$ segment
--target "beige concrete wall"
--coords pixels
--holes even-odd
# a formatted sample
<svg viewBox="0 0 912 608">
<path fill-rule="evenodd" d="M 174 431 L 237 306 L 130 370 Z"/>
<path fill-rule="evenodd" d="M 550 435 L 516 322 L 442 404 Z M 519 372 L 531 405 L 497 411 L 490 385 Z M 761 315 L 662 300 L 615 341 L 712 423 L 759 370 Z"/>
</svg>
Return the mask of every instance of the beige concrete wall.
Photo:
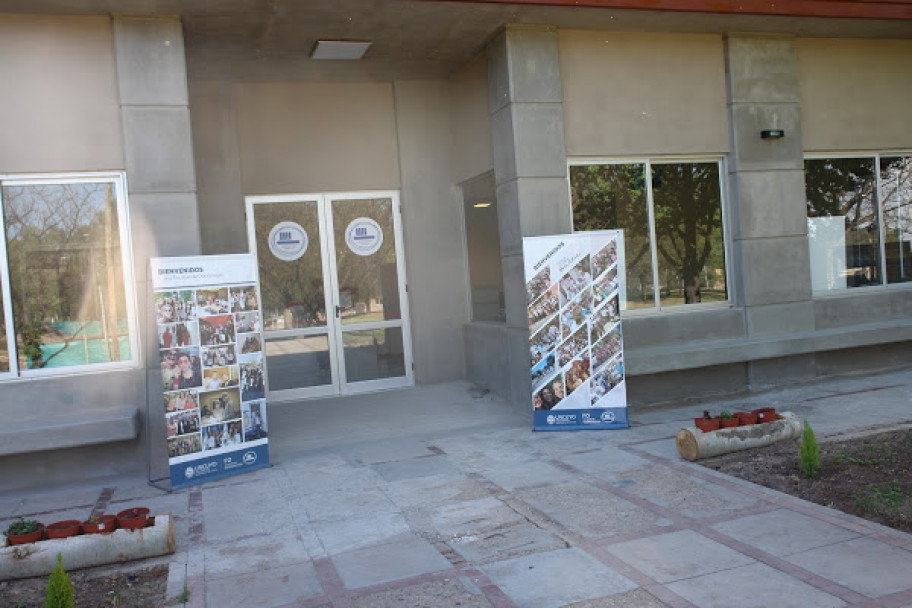
<svg viewBox="0 0 912 608">
<path fill-rule="evenodd" d="M 493 169 L 493 160 L 489 111 L 488 106 L 488 81 L 487 62 L 485 57 L 479 57 L 451 77 L 448 84 L 451 112 L 452 154 L 452 169 L 453 183 L 459 183 Z"/>
<path fill-rule="evenodd" d="M 373 189 L 399 189 L 400 183 L 395 114 L 392 85 L 385 83 L 274 83 L 274 84 L 236 84 L 236 105 L 242 188 L 244 195 Z"/>
<path fill-rule="evenodd" d="M 107 17 L 67 17 L 0 15 L 0 134 L 0 172 L 46 172 L 124 169 L 124 158 L 111 25 Z"/>
<path fill-rule="evenodd" d="M 912 97 L 912 40 L 798 39 L 797 46 L 799 69 L 804 150 L 811 151 L 907 148 L 912 144 L 912 115 L 909 111 Z"/>
<path fill-rule="evenodd" d="M 729 148 L 726 101 L 723 38 L 717 35 L 630 33 L 562 30 L 558 33 L 563 97 L 565 142 L 568 156 L 599 156 L 612 155 L 725 153 Z"/>
</svg>

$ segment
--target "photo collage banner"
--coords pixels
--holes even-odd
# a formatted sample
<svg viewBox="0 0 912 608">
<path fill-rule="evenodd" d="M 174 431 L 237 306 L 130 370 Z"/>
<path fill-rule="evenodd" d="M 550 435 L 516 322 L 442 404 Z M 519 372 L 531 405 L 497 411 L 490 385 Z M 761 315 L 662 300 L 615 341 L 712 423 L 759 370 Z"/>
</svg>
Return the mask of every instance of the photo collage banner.
<svg viewBox="0 0 912 608">
<path fill-rule="evenodd" d="M 262 323 L 255 257 L 250 254 L 151 259 L 162 390 L 161 412 L 164 417 L 172 490 L 269 466 Z"/>
<path fill-rule="evenodd" d="M 534 429 L 543 431 L 628 428 L 628 424 L 620 309 L 620 296 L 623 278 L 623 231 L 595 231 L 564 235 L 523 238 L 523 246 L 530 338 L 530 359 Z"/>
</svg>

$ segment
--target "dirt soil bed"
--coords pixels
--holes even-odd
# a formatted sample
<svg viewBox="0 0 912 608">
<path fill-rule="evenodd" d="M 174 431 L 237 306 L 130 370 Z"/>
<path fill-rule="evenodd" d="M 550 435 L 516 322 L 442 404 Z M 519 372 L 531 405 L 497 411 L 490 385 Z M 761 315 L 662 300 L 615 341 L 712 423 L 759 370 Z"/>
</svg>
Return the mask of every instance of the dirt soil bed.
<svg viewBox="0 0 912 608">
<path fill-rule="evenodd" d="M 74 587 L 75 608 L 159 608 L 166 605 L 166 594 L 168 571 L 168 565 L 161 565 L 153 567 L 113 572 L 109 567 L 87 569 L 69 572 Z M 43 608 L 48 576 L 14 581 L 0 582 L 0 606 L 7 608 Z M 172 602 L 179 602 L 179 598 L 172 598 Z"/>
<path fill-rule="evenodd" d="M 829 507 L 907 532 L 912 532 L 912 428 L 844 440 L 818 440 L 820 451 L 820 470 L 813 479 L 801 476 L 798 463 L 800 442 L 785 441 L 769 446 L 701 460 L 699 464 L 815 503 Z"/>
</svg>

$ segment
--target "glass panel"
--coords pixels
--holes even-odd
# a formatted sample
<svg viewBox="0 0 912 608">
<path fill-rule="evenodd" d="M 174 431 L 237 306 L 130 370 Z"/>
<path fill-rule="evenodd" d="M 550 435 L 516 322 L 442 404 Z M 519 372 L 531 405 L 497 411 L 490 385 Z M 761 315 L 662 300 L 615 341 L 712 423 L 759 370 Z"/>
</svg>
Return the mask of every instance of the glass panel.
<svg viewBox="0 0 912 608">
<path fill-rule="evenodd" d="M 347 324 L 382 321 L 401 318 L 396 258 L 392 200 L 388 198 L 380 199 L 332 200 L 332 209 L 335 241 L 337 273 L 342 324 Z"/>
<path fill-rule="evenodd" d="M 888 283 L 906 282 L 912 280 L 912 157 L 881 158 L 881 190 L 883 198 L 883 219 L 885 232 L 886 272 Z"/>
<path fill-rule="evenodd" d="M 654 307 L 652 266 L 646 197 L 645 164 L 624 164 L 620 165 L 591 165 L 570 167 L 571 192 L 574 218 L 574 231 L 613 229 L 623 229 L 626 267 L 626 300 L 620 304 L 623 309 Z"/>
<path fill-rule="evenodd" d="M 0 372 L 6 372 L 10 371 L 10 365 L 6 331 L 5 312 L 2 300 L 0 300 Z"/>
<path fill-rule="evenodd" d="M 326 303 L 323 284 L 322 261 L 320 242 L 318 209 L 316 201 L 261 204 L 253 205 L 256 244 L 261 288 L 264 331 L 311 327 L 321 327 L 326 325 Z M 270 237 L 273 242 L 270 248 Z"/>
<path fill-rule="evenodd" d="M 352 382 L 405 376 L 405 369 L 402 331 L 399 327 L 343 332 L 344 357 L 347 382 Z"/>
<path fill-rule="evenodd" d="M 676 305 L 727 300 L 719 170 L 718 162 L 706 163 L 653 164 L 652 173 L 653 201 L 660 293 L 660 305 L 664 307 Z"/>
<path fill-rule="evenodd" d="M 271 391 L 327 385 L 332 383 L 328 338 L 326 334 L 311 336 L 302 336 L 275 338 L 266 337 L 266 349 L 268 386 Z"/>
<path fill-rule="evenodd" d="M 493 173 L 467 182 L 462 186 L 464 206 L 465 230 L 468 260 L 473 320 L 505 322 L 505 307 L 495 183 Z"/>
<path fill-rule="evenodd" d="M 53 368 L 131 359 L 115 185 L 109 182 L 4 186 L 2 190 L 6 227 L 11 293 L 20 369 Z"/>
<path fill-rule="evenodd" d="M 835 290 L 881 283 L 879 240 L 875 194 L 874 158 L 837 158 L 805 160 L 805 172 L 812 287 L 814 291 Z"/>
</svg>

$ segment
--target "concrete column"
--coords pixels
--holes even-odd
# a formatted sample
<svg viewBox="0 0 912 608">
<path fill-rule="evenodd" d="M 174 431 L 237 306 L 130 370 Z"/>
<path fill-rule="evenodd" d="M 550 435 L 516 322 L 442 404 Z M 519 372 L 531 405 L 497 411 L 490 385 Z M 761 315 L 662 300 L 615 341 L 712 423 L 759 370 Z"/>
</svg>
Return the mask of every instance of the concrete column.
<svg viewBox="0 0 912 608">
<path fill-rule="evenodd" d="M 736 303 L 744 307 L 747 334 L 754 337 L 781 335 L 813 330 L 814 322 L 806 222 L 798 67 L 794 37 L 741 34 L 730 34 L 726 41 L 726 64 L 732 152 L 729 173 L 731 193 L 734 294 Z M 773 369 L 763 362 L 752 364 L 750 383 L 755 387 L 782 380 L 782 374 L 804 376 L 812 371 L 813 359 L 807 357 L 800 362 L 788 359 L 787 369 Z M 761 131 L 784 129 L 784 138 L 762 139 Z"/>
<path fill-rule="evenodd" d="M 150 405 L 161 404 L 161 377 L 155 323 L 152 313 L 149 257 L 193 255 L 201 252 L 184 49 L 181 24 L 177 18 L 139 17 L 115 17 L 113 21 L 115 56 L 124 141 L 138 312 L 141 320 L 140 335 L 147 371 L 147 392 Z M 167 456 L 163 447 L 151 454 L 153 477 L 165 476 L 167 472 Z M 154 437 L 164 436 L 162 416 L 151 416 L 144 426 L 144 431 Z"/>
<path fill-rule="evenodd" d="M 528 324 L 522 257 L 522 237 L 566 233 L 572 231 L 572 211 L 566 179 L 566 154 L 564 141 L 562 100 L 557 33 L 553 28 L 509 26 L 489 47 L 489 109 L 491 117 L 493 151 L 507 322 L 508 362 L 506 372 L 510 380 L 509 397 L 514 403 L 528 405 L 531 393 L 529 367 Z"/>
</svg>

